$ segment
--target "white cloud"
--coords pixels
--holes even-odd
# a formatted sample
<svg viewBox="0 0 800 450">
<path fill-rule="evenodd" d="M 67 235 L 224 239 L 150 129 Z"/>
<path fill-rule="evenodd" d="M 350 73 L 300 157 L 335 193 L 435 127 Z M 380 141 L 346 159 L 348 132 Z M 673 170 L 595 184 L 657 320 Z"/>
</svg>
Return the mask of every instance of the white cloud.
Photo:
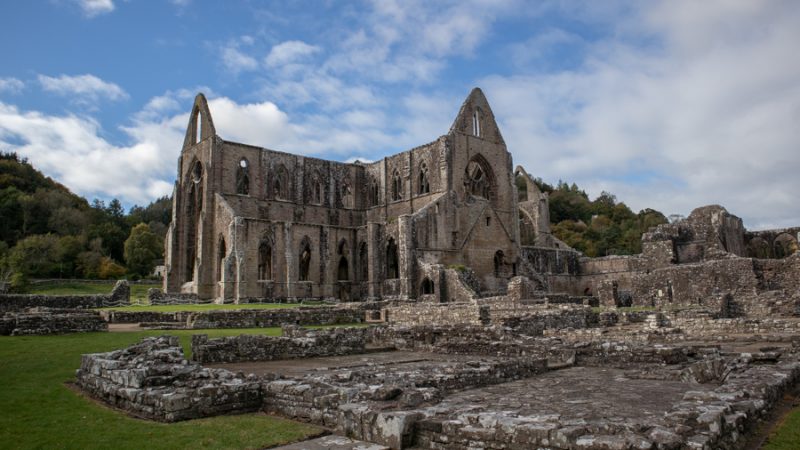
<svg viewBox="0 0 800 450">
<path fill-rule="evenodd" d="M 227 70 L 235 74 L 246 71 L 251 71 L 258 68 L 258 63 L 256 59 L 242 52 L 234 45 L 230 45 L 222 48 L 222 61 Z"/>
<path fill-rule="evenodd" d="M 63 75 L 56 77 L 52 77 L 44 75 L 38 75 L 38 80 L 44 90 L 50 92 L 66 96 L 71 96 L 77 103 L 91 105 L 104 98 L 114 101 L 127 99 L 129 96 L 121 87 L 114 83 L 105 81 L 91 74 L 73 76 Z"/>
<path fill-rule="evenodd" d="M 24 89 L 25 85 L 21 80 L 11 77 L 7 78 L 0 78 L 0 92 L 19 93 Z"/>
<path fill-rule="evenodd" d="M 275 67 L 303 60 L 317 53 L 321 50 L 319 47 L 305 43 L 306 42 L 295 40 L 283 42 L 272 47 L 269 53 L 265 59 L 265 64 L 270 67 Z"/>
<path fill-rule="evenodd" d="M 115 6 L 112 0 L 75 0 L 82 10 L 85 16 L 91 18 L 103 14 L 112 12 L 115 8 Z"/>
<path fill-rule="evenodd" d="M 618 32 L 590 48 L 587 58 L 579 70 L 542 75 L 488 77 L 483 83 L 512 154 L 536 176 L 574 181 L 595 195 L 607 189 L 634 208 L 655 207 L 663 212 L 687 214 L 694 207 L 718 202 L 744 218 L 749 228 L 800 223 L 800 209 L 793 194 L 800 191 L 800 178 L 794 175 L 800 161 L 798 154 L 800 107 L 800 61 L 795 56 L 795 43 L 800 41 L 800 6 L 791 2 L 763 4 L 744 2 L 666 2 L 644 9 L 618 25 Z M 642 46 L 637 36 L 658 37 L 657 45 Z"/>
</svg>

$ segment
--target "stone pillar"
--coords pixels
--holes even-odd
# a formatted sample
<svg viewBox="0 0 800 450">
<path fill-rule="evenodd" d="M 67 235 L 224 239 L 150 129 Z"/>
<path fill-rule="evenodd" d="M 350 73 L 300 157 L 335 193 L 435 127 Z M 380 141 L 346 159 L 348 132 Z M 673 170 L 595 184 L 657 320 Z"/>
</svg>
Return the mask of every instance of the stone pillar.
<svg viewBox="0 0 800 450">
<path fill-rule="evenodd" d="M 295 257 L 295 253 L 296 249 L 294 249 L 292 235 L 292 222 L 286 222 L 283 229 L 284 233 L 284 242 L 285 272 L 286 294 L 287 298 L 292 298 L 296 297 L 295 283 L 297 279 L 297 265 Z"/>
<path fill-rule="evenodd" d="M 413 234 L 412 217 L 409 215 L 401 215 L 398 219 L 398 255 L 400 287 L 400 295 L 410 298 L 416 297 L 413 278 L 414 270 L 415 256 L 413 248 Z"/>
<path fill-rule="evenodd" d="M 367 235 L 366 240 L 368 248 L 368 296 L 371 299 L 376 299 L 382 296 L 381 284 L 383 277 L 382 275 L 381 252 L 386 250 L 381 248 L 381 225 L 370 221 L 367 225 Z"/>
</svg>

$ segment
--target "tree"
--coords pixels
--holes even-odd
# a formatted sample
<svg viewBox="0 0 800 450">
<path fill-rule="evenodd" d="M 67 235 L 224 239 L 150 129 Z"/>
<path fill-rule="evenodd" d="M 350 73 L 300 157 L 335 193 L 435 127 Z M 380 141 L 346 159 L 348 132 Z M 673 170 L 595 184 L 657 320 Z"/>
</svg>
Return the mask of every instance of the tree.
<svg viewBox="0 0 800 450">
<path fill-rule="evenodd" d="M 11 267 L 18 276 L 23 280 L 32 277 L 44 277 L 57 276 L 59 271 L 59 259 L 58 238 L 50 234 L 45 235 L 33 235 L 19 241 L 10 252 L 9 259 Z"/>
<path fill-rule="evenodd" d="M 152 273 L 157 260 L 163 258 L 163 241 L 152 231 L 146 223 L 141 223 L 132 228 L 129 238 L 124 242 L 124 256 L 130 273 L 142 276 L 146 276 Z"/>
</svg>

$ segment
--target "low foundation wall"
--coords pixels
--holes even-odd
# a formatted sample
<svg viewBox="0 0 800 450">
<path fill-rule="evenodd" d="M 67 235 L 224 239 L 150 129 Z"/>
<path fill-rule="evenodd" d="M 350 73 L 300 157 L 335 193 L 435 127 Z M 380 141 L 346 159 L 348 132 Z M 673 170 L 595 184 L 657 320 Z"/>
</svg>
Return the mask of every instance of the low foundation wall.
<svg viewBox="0 0 800 450">
<path fill-rule="evenodd" d="M 0 319 L 0 335 L 37 335 L 62 334 L 80 332 L 96 332 L 108 330 L 108 325 L 97 312 L 78 309 L 35 309 L 25 312 L 6 313 Z"/>
<path fill-rule="evenodd" d="M 64 309 L 89 308 L 98 308 L 108 306 L 125 306 L 130 304 L 130 287 L 127 281 L 119 280 L 110 294 L 90 295 L 54 295 L 24 294 L 0 294 L 0 312 L 21 311 L 30 308 L 60 308 Z"/>
<path fill-rule="evenodd" d="M 105 353 L 83 355 L 80 368 L 76 371 L 77 384 L 87 392 L 113 406 L 127 411 L 137 416 L 159 421 L 170 422 L 226 414 L 251 412 L 259 410 L 263 401 L 259 381 L 254 378 L 243 378 L 223 369 L 208 369 L 185 361 L 177 336 L 176 337 L 146 338 L 138 344 L 126 349 Z"/>
<path fill-rule="evenodd" d="M 278 337 L 255 335 L 244 335 L 211 339 L 206 335 L 193 335 L 191 344 L 193 360 L 202 363 L 241 362 L 246 361 L 264 361 L 358 354 L 364 352 L 366 329 L 347 328 L 327 330 L 304 330 L 297 327 L 284 327 L 284 336 Z"/>
<path fill-rule="evenodd" d="M 474 303 L 447 303 L 441 304 L 414 303 L 406 305 L 386 308 L 386 321 L 391 324 L 410 326 L 423 325 L 458 324 L 480 325 L 489 323 L 489 307 L 478 305 Z"/>
</svg>

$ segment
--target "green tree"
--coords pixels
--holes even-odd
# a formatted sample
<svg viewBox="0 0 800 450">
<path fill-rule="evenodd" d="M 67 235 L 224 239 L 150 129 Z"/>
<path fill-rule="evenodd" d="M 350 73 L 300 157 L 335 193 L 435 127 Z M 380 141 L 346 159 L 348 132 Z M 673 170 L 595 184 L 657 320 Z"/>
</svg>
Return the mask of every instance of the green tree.
<svg viewBox="0 0 800 450">
<path fill-rule="evenodd" d="M 141 223 L 132 228 L 129 238 L 125 241 L 124 248 L 124 256 L 130 273 L 142 276 L 146 276 L 153 272 L 156 262 L 163 257 L 163 240 L 153 232 L 146 223 Z"/>
<path fill-rule="evenodd" d="M 22 281 L 31 277 L 49 277 L 58 275 L 59 267 L 58 238 L 50 234 L 45 235 L 33 235 L 19 241 L 10 251 L 9 260 L 11 267 Z"/>
</svg>

